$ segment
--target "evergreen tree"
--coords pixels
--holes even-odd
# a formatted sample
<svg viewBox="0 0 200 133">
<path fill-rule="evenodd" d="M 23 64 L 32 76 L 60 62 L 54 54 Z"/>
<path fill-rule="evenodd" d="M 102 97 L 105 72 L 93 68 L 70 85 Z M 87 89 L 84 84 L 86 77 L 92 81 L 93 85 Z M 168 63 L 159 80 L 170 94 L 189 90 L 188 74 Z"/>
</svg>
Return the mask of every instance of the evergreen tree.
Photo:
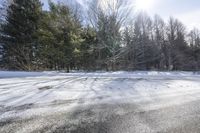
<svg viewBox="0 0 200 133">
<path fill-rule="evenodd" d="M 56 4 L 50 1 L 49 3 L 50 5 L 50 11 L 44 12 L 43 14 L 43 18 L 40 24 L 40 29 L 38 33 L 40 37 L 39 39 L 40 45 L 39 50 L 40 50 L 39 54 L 41 67 L 49 69 L 59 70 L 63 69 L 67 69 L 68 72 L 71 69 L 76 69 L 79 63 L 78 58 L 79 60 L 80 45 L 82 41 L 81 35 L 82 31 L 80 21 L 69 6 L 61 4 L 62 3 Z"/>
<path fill-rule="evenodd" d="M 13 0 L 13 1 L 7 10 L 6 22 L 1 25 L 1 41 L 0 43 L 3 44 L 3 48 L 4 52 L 3 59 L 6 63 L 7 67 L 11 69 L 26 70 L 33 70 L 35 67 L 35 59 L 36 61 L 35 53 L 37 45 L 37 39 L 36 32 L 38 28 L 38 24 L 40 19 L 42 9 L 42 5 L 39 0 Z"/>
<path fill-rule="evenodd" d="M 81 64 L 80 65 L 82 69 L 87 70 L 95 70 L 95 66 L 96 66 L 95 62 L 95 58 L 96 60 L 98 56 L 96 53 L 95 48 L 94 49 L 96 42 L 97 44 L 97 39 L 95 30 L 92 28 L 88 26 L 85 28 L 84 29 L 82 35 L 82 37 L 84 40 L 80 47 L 80 51 L 81 55 L 80 56 L 80 60 Z"/>
</svg>

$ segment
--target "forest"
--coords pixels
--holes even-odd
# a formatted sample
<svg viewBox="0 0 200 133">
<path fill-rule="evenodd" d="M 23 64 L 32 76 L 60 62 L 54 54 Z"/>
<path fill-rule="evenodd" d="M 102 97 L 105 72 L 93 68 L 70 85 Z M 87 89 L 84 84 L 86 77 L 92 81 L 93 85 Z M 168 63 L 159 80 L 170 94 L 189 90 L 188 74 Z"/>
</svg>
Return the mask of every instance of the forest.
<svg viewBox="0 0 200 133">
<path fill-rule="evenodd" d="M 165 22 L 158 14 L 151 18 L 147 12 L 141 12 L 135 13 L 133 8 L 127 0 L 93 0 L 85 3 L 85 8 L 78 3 L 73 1 L 67 0 L 63 3 L 55 3 L 49 0 L 49 10 L 44 10 L 41 0 L 1 0 L 0 5 L 0 69 L 5 70 L 41 71 L 48 70 L 64 70 L 68 72 L 72 70 L 97 71 L 98 70 L 113 71 L 122 70 L 126 71 L 141 70 L 152 70 L 171 71 L 175 70 L 188 71 L 196 71 L 200 70 L 200 31 L 196 28 L 188 30 L 186 26 L 176 18 L 171 17 Z"/>
</svg>

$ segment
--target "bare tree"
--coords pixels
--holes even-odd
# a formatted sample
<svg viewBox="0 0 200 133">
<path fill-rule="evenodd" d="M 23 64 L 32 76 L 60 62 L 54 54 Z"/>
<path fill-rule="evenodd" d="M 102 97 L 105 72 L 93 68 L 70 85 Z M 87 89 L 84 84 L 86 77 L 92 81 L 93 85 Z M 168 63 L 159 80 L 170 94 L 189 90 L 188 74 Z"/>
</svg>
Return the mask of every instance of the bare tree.
<svg viewBox="0 0 200 133">
<path fill-rule="evenodd" d="M 121 0 L 94 0 L 89 4 L 88 15 L 88 19 L 90 23 L 96 31 L 97 33 L 97 38 L 98 42 L 95 48 L 98 54 L 98 60 L 99 66 L 103 66 L 102 65 L 106 67 L 106 69 L 109 69 L 108 66 L 111 66 L 111 69 L 115 69 L 116 57 L 118 53 L 121 46 L 121 32 L 120 32 L 130 12 L 130 10 L 126 8 L 127 7 L 127 1 Z"/>
<path fill-rule="evenodd" d="M 168 61 L 168 65 L 169 65 L 171 69 L 177 70 L 177 69 L 181 70 L 185 69 L 185 65 L 188 63 L 184 61 L 187 61 L 187 49 L 188 45 L 187 45 L 185 37 L 186 37 L 186 29 L 184 25 L 179 21 L 177 19 L 171 18 L 170 19 L 167 27 L 167 31 L 169 46 L 169 48 L 168 52 L 169 56 Z"/>
<path fill-rule="evenodd" d="M 191 50 L 190 56 L 191 54 L 191 58 L 190 65 L 191 63 L 191 68 L 195 70 L 199 70 L 200 66 L 200 31 L 198 29 L 194 28 L 193 31 L 192 29 L 188 35 L 188 42 L 190 46 Z"/>
<path fill-rule="evenodd" d="M 158 67 L 160 68 L 158 69 L 162 68 L 166 69 L 167 59 L 167 44 L 165 40 L 166 38 L 165 29 L 166 31 L 166 25 L 164 21 L 160 16 L 156 15 L 154 17 L 154 37 L 155 43 L 159 50 L 160 62 Z"/>
</svg>

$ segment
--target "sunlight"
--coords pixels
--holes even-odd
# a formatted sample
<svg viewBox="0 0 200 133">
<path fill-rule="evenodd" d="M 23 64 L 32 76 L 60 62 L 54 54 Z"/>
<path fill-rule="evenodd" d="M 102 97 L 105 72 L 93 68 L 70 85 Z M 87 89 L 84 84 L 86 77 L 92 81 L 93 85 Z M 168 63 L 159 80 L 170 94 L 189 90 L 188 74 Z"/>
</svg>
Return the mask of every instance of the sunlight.
<svg viewBox="0 0 200 133">
<path fill-rule="evenodd" d="M 134 5 L 136 10 L 138 11 L 142 11 L 140 10 L 145 11 L 146 11 L 150 9 L 150 7 L 151 9 L 154 4 L 154 0 L 135 0 L 135 1 Z"/>
</svg>

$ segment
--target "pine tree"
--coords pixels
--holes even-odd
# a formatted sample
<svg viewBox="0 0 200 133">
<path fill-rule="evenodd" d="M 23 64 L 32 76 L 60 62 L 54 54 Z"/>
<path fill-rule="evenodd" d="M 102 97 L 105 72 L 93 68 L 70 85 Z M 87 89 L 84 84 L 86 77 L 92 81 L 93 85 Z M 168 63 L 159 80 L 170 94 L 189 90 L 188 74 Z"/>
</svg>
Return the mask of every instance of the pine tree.
<svg viewBox="0 0 200 133">
<path fill-rule="evenodd" d="M 13 0 L 13 1 L 7 10 L 6 22 L 1 25 L 1 34 L 0 38 L 1 42 L 0 43 L 3 44 L 4 54 L 3 59 L 6 63 L 8 67 L 8 68 L 12 69 L 25 70 L 32 70 L 34 69 L 36 64 L 35 63 L 36 58 L 35 55 L 37 44 L 37 37 L 36 33 L 42 10 L 42 5 L 39 0 Z"/>
<path fill-rule="evenodd" d="M 80 59 L 81 65 L 80 63 L 81 69 L 88 70 L 94 70 L 96 63 L 95 65 L 95 60 L 97 57 L 97 55 L 95 51 L 94 47 L 97 42 L 96 33 L 94 29 L 88 26 L 85 28 L 84 29 L 82 34 L 82 38 L 85 40 L 81 43 L 80 50 Z"/>
<path fill-rule="evenodd" d="M 81 35 L 82 31 L 80 22 L 75 13 L 69 6 L 61 4 L 62 3 L 56 4 L 50 1 L 49 3 L 50 7 L 50 11 L 44 12 L 43 15 L 40 25 L 39 31 L 38 33 L 40 37 L 39 38 L 40 45 L 39 50 L 39 56 L 40 58 L 39 63 L 41 67 L 47 69 L 56 70 L 67 69 L 68 72 L 71 69 L 76 69 L 80 63 L 80 45 L 82 41 Z"/>
</svg>

